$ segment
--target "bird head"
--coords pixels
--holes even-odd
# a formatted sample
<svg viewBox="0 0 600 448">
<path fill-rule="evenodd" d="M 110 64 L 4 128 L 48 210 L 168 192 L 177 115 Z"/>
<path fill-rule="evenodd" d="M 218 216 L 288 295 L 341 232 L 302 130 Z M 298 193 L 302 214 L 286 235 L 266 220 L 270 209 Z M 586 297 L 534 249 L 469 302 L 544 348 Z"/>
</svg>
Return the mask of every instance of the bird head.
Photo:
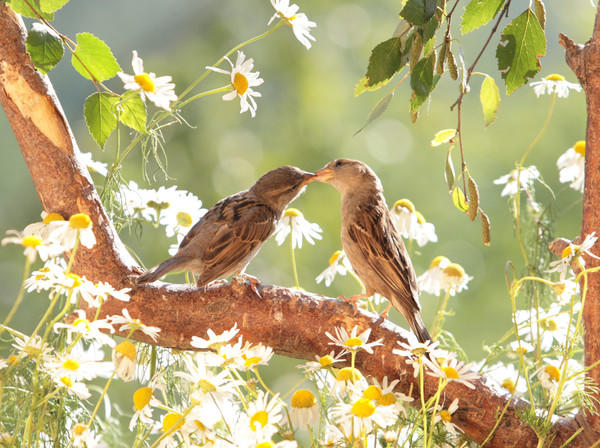
<svg viewBox="0 0 600 448">
<path fill-rule="evenodd" d="M 341 194 L 366 189 L 374 189 L 380 191 L 382 190 L 381 184 L 375 173 L 364 163 L 358 160 L 346 159 L 341 158 L 332 161 L 316 172 L 313 180 L 328 183 L 335 187 Z"/>
<path fill-rule="evenodd" d="M 302 192 L 307 184 L 314 180 L 316 174 L 304 171 L 296 167 L 290 166 L 282 166 L 264 174 L 255 184 L 251 189 L 257 197 L 259 197 L 276 210 L 282 212 L 288 204 L 292 201 Z"/>
</svg>

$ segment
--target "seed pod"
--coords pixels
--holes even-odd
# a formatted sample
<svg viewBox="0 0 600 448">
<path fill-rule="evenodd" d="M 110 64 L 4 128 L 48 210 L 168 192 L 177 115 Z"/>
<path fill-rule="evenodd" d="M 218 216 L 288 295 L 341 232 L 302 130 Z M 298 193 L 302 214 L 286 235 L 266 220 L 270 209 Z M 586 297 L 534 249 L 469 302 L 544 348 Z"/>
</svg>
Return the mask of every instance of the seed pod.
<svg viewBox="0 0 600 448">
<path fill-rule="evenodd" d="M 482 241 L 484 245 L 489 246 L 491 241 L 490 232 L 491 234 L 491 226 L 490 221 L 488 217 L 483 211 L 484 210 L 479 209 L 479 213 L 481 218 L 482 230 Z"/>
<path fill-rule="evenodd" d="M 423 43 L 421 35 L 417 32 L 415 32 L 413 40 L 410 58 L 410 65 L 411 71 L 419 60 L 423 47 Z"/>
<path fill-rule="evenodd" d="M 447 60 L 448 68 L 450 75 L 453 80 L 457 80 L 458 78 L 458 70 L 455 58 L 450 48 L 447 51 Z"/>
<path fill-rule="evenodd" d="M 468 179 L 469 203 L 469 207 L 468 211 L 470 219 L 473 221 L 475 220 L 479 207 L 479 193 L 477 185 L 472 177 L 468 173 Z"/>
<path fill-rule="evenodd" d="M 444 71 L 444 65 L 447 57 L 448 45 L 448 41 L 449 40 L 445 39 L 439 51 L 436 67 L 436 72 L 437 70 L 438 75 L 442 75 Z"/>
</svg>

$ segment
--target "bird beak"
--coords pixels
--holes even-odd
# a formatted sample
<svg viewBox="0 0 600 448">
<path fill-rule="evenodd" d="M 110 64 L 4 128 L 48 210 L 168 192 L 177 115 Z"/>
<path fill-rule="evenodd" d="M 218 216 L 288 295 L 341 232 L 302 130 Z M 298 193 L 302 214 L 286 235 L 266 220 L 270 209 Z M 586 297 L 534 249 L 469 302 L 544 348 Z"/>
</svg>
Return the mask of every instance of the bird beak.
<svg viewBox="0 0 600 448">
<path fill-rule="evenodd" d="M 303 179 L 300 185 L 302 187 L 306 185 L 316 179 L 316 174 L 309 172 L 304 172 L 303 177 Z"/>
<path fill-rule="evenodd" d="M 327 183 L 333 176 L 334 172 L 334 170 L 330 168 L 322 168 L 322 169 L 316 172 L 313 180 L 317 180 L 318 181 Z"/>
</svg>

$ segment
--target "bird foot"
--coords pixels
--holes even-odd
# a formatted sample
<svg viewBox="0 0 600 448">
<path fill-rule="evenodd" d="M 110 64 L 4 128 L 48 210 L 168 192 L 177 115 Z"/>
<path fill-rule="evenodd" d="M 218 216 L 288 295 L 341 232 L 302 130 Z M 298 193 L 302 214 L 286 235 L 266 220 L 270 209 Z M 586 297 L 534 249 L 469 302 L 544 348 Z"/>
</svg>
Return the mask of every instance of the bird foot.
<svg viewBox="0 0 600 448">
<path fill-rule="evenodd" d="M 350 297 L 342 296 L 338 296 L 338 299 L 341 299 L 343 302 L 352 304 L 353 307 L 355 312 L 358 312 L 358 308 L 357 301 L 366 297 L 368 296 L 364 294 L 358 294 Z"/>
<path fill-rule="evenodd" d="M 392 305 L 390 303 L 385 309 L 384 311 L 379 314 L 380 318 L 383 320 L 387 319 L 388 317 L 388 315 Z"/>
<path fill-rule="evenodd" d="M 243 281 L 245 281 L 249 283 L 252 290 L 258 297 L 262 299 L 262 295 L 258 292 L 257 286 L 261 283 L 259 279 L 251 275 L 244 273 L 240 273 L 234 275 L 232 280 L 240 283 Z"/>
<path fill-rule="evenodd" d="M 197 283 L 197 287 L 207 289 L 214 287 L 223 285 L 227 283 L 227 279 L 219 279 L 211 281 L 205 284 L 200 284 L 200 282 Z"/>
</svg>

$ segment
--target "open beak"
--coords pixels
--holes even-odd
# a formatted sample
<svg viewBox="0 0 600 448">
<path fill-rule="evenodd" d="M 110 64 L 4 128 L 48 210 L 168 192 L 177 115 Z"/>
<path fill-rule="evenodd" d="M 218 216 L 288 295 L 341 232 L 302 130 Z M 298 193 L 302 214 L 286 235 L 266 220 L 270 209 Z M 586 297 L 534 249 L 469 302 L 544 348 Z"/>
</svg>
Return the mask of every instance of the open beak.
<svg viewBox="0 0 600 448">
<path fill-rule="evenodd" d="M 314 173 L 308 172 L 304 172 L 303 177 L 303 179 L 300 185 L 302 187 L 306 185 L 316 179 L 316 174 Z"/>
<path fill-rule="evenodd" d="M 317 171 L 313 180 L 315 180 L 326 183 L 333 177 L 334 171 L 333 169 L 327 168 L 321 168 L 323 169 Z"/>
</svg>

